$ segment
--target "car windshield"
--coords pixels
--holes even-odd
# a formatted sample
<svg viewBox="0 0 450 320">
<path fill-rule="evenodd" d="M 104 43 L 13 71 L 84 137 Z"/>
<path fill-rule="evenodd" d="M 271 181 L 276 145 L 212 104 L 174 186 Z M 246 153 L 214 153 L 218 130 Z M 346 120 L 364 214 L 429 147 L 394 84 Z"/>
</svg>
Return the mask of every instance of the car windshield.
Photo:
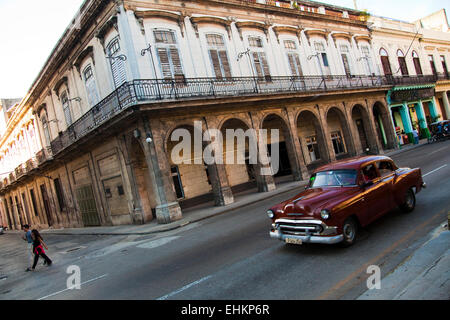
<svg viewBox="0 0 450 320">
<path fill-rule="evenodd" d="M 328 171 L 318 172 L 311 177 L 309 185 L 310 188 L 329 187 L 336 187 L 355 186 L 356 184 L 357 174 L 357 170 L 330 170 Z"/>
</svg>

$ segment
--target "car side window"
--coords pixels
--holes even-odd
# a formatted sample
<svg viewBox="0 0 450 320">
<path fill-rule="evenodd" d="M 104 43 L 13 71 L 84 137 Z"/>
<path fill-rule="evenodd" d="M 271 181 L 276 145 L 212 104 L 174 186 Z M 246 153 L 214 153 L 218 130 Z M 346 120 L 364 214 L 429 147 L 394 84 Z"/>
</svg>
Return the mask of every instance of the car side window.
<svg viewBox="0 0 450 320">
<path fill-rule="evenodd" d="M 387 176 L 393 173 L 394 169 L 391 162 L 387 161 L 381 161 L 379 162 L 378 163 L 378 167 L 381 177 Z"/>
<path fill-rule="evenodd" d="M 378 176 L 375 164 L 370 164 L 362 168 L 362 172 L 364 181 L 367 182 L 371 181 L 377 178 Z"/>
</svg>

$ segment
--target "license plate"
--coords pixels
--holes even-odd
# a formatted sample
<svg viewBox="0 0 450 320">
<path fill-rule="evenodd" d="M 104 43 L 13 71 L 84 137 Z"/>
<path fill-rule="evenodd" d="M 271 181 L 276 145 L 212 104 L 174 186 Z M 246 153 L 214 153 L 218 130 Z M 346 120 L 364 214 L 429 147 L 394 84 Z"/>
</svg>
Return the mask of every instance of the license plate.
<svg viewBox="0 0 450 320">
<path fill-rule="evenodd" d="M 302 241 L 301 239 L 287 238 L 286 237 L 285 242 L 288 244 L 302 245 Z"/>
</svg>

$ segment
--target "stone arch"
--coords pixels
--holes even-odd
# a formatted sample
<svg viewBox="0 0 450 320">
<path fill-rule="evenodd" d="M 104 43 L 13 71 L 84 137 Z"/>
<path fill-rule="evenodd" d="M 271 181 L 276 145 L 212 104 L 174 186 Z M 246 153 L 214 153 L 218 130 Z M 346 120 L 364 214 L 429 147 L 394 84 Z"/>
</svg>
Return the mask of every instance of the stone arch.
<svg viewBox="0 0 450 320">
<path fill-rule="evenodd" d="M 200 196 L 205 201 L 212 200 L 212 184 L 207 167 L 204 161 L 203 156 L 204 145 L 203 140 L 203 125 L 200 133 L 193 123 L 186 122 L 172 127 L 165 139 L 165 148 L 170 168 L 171 177 L 177 198 L 180 202 L 180 207 L 185 208 L 194 205 L 201 201 Z M 175 141 L 170 140 L 175 131 L 179 140 Z M 201 141 L 195 140 L 196 135 Z"/>
<path fill-rule="evenodd" d="M 349 156 L 356 153 L 354 149 L 354 145 L 348 122 L 345 116 L 345 112 L 341 108 L 337 106 L 330 106 L 326 111 L 325 116 L 326 122 L 330 136 L 331 141 L 332 145 L 332 149 L 337 159 L 341 159 Z"/>
<path fill-rule="evenodd" d="M 290 132 L 288 124 L 283 116 L 277 112 L 274 112 L 265 114 L 260 123 L 260 128 L 268 130 L 267 135 L 268 136 L 267 147 L 270 156 L 272 156 L 272 148 L 277 147 L 279 154 L 278 172 L 274 173 L 274 177 L 291 176 L 296 176 L 295 172 L 299 173 L 299 170 L 296 159 L 294 142 L 292 140 L 292 133 Z M 278 141 L 273 141 L 271 138 L 271 130 L 275 130 L 278 130 Z"/>
<path fill-rule="evenodd" d="M 300 142 L 300 145 L 305 163 L 310 171 L 311 170 L 327 162 L 330 160 L 326 141 L 324 131 L 321 125 L 319 115 L 314 110 L 308 109 L 304 109 L 299 111 L 296 117 L 297 136 Z"/>
<path fill-rule="evenodd" d="M 151 180 L 151 171 L 149 170 L 147 160 L 145 156 L 144 147 L 141 140 L 133 137 L 127 139 L 129 157 L 132 171 L 136 185 L 135 187 L 140 205 L 141 212 L 144 223 L 153 220 L 156 216 L 155 209 L 158 205 L 155 194 L 154 185 Z"/>
<path fill-rule="evenodd" d="M 377 143 L 371 129 L 372 128 L 369 114 L 366 108 L 361 104 L 357 103 L 352 107 L 351 112 L 351 120 L 355 130 L 355 136 L 356 148 L 359 154 L 365 153 L 370 151 L 375 152 L 377 149 Z"/>
<path fill-rule="evenodd" d="M 375 125 L 375 130 L 377 135 L 377 139 L 378 139 L 381 145 L 384 150 L 390 149 L 394 149 L 396 145 L 396 138 L 392 122 L 390 118 L 390 113 L 387 108 L 385 104 L 379 101 L 378 101 L 373 104 L 372 109 Z"/>
</svg>

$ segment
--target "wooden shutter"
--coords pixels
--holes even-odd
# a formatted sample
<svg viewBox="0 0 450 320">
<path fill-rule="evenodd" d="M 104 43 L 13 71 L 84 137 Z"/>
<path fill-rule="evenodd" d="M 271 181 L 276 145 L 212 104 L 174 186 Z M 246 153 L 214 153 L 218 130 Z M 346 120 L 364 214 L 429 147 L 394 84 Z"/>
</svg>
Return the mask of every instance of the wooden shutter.
<svg viewBox="0 0 450 320">
<path fill-rule="evenodd" d="M 160 62 L 162 73 L 164 79 L 172 79 L 172 73 L 170 64 L 169 59 L 166 48 L 158 48 L 157 51 Z"/>
<path fill-rule="evenodd" d="M 90 78 L 86 80 L 86 87 L 88 98 L 88 99 L 90 106 L 93 106 L 98 103 L 99 99 L 97 90 L 94 77 L 92 75 Z"/>
<path fill-rule="evenodd" d="M 348 58 L 346 54 L 341 54 L 342 59 L 344 66 L 345 72 L 347 76 L 350 76 L 351 74 Z"/>
<path fill-rule="evenodd" d="M 402 75 L 406 76 L 410 74 L 409 73 L 407 67 L 406 62 L 404 57 L 399 57 L 398 59 Z"/>
<path fill-rule="evenodd" d="M 390 68 L 389 58 L 386 56 L 382 56 L 381 59 L 382 64 L 384 73 L 386 76 L 390 76 L 392 75 L 391 66 Z"/>
<path fill-rule="evenodd" d="M 294 54 L 290 53 L 288 55 L 289 66 L 290 66 L 292 76 L 298 76 L 297 70 L 295 66 L 295 61 Z"/>
<path fill-rule="evenodd" d="M 209 50 L 210 55 L 213 67 L 214 72 L 217 79 L 222 79 L 223 77 L 219 59 L 219 56 L 217 50 Z"/>
<path fill-rule="evenodd" d="M 225 50 L 221 50 L 223 51 L 219 51 L 219 53 L 220 61 L 221 61 L 225 77 L 230 78 L 232 77 L 231 73 L 231 69 L 229 63 L 227 54 Z"/>
<path fill-rule="evenodd" d="M 303 74 L 301 66 L 300 59 L 298 54 L 294 54 L 294 57 L 297 67 L 298 76 L 303 76 Z"/>
<path fill-rule="evenodd" d="M 260 52 L 260 57 L 263 67 L 264 75 L 267 81 L 270 81 L 271 79 L 270 71 L 269 68 L 265 53 L 264 52 Z"/>
<path fill-rule="evenodd" d="M 178 51 L 179 50 L 175 47 L 170 47 L 169 49 L 175 78 L 177 81 L 180 80 L 184 82 L 185 78 L 184 77 L 183 71 L 181 63 L 181 60 Z"/>
<path fill-rule="evenodd" d="M 417 76 L 418 75 L 423 75 L 423 74 L 419 58 L 413 58 L 413 60 Z"/>
<path fill-rule="evenodd" d="M 111 66 L 113 75 L 114 82 L 116 86 L 117 87 L 118 87 L 123 84 L 126 80 L 126 73 L 124 61 L 120 59 L 113 59 L 115 60 L 111 62 Z"/>
<path fill-rule="evenodd" d="M 252 54 L 253 54 L 254 65 L 256 70 L 256 74 L 258 77 L 262 77 L 264 76 L 262 66 L 261 68 L 261 64 L 259 56 L 257 52 L 253 52 Z"/>
</svg>

